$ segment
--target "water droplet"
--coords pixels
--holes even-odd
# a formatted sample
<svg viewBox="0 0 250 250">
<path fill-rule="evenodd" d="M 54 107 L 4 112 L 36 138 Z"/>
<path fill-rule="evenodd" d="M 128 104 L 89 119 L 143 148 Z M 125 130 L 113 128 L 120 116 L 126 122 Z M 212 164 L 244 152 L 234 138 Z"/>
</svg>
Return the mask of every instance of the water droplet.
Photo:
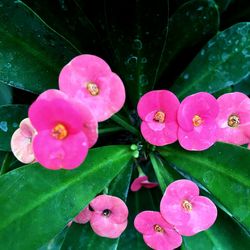
<svg viewBox="0 0 250 250">
<path fill-rule="evenodd" d="M 1 121 L 0 124 L 0 129 L 5 132 L 9 131 L 8 130 L 8 125 L 6 121 Z"/>
<path fill-rule="evenodd" d="M 142 42 L 138 39 L 134 39 L 133 44 L 133 48 L 137 50 L 141 50 L 142 48 Z"/>
<path fill-rule="evenodd" d="M 12 67 L 11 63 L 7 63 L 6 65 L 5 63 L 5 67 L 8 69 L 10 69 Z"/>
<path fill-rule="evenodd" d="M 18 123 L 15 122 L 12 124 L 13 128 L 17 128 L 18 127 Z"/>
<path fill-rule="evenodd" d="M 237 48 L 234 49 L 236 53 L 237 52 L 240 50 Z"/>
<path fill-rule="evenodd" d="M 186 81 L 189 77 L 189 74 L 187 73 L 185 73 L 183 77 Z"/>
<path fill-rule="evenodd" d="M 246 57 L 250 57 L 250 54 L 248 50 L 247 49 L 243 49 L 242 52 L 242 54 Z"/>
<path fill-rule="evenodd" d="M 205 54 L 205 50 L 203 48 L 200 53 L 202 56 Z"/>
<path fill-rule="evenodd" d="M 141 59 L 141 63 L 147 63 L 147 59 L 148 58 L 144 57 Z"/>
<path fill-rule="evenodd" d="M 221 57 L 224 63 L 229 57 L 229 54 L 225 52 L 223 52 Z"/>
<path fill-rule="evenodd" d="M 137 62 L 137 57 L 135 56 L 130 56 L 125 63 L 126 64 L 136 64 Z"/>
<path fill-rule="evenodd" d="M 199 6 L 197 9 L 197 11 L 202 11 L 204 8 L 204 6 Z"/>
<path fill-rule="evenodd" d="M 148 85 L 149 82 L 145 74 L 143 74 L 139 76 L 139 83 L 141 86 L 145 86 Z"/>
</svg>

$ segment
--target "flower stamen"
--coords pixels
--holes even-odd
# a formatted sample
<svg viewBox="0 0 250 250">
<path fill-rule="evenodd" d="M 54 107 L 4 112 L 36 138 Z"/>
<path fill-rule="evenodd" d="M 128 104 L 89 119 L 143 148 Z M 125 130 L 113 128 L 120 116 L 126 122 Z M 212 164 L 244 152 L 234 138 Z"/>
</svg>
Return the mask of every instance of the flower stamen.
<svg viewBox="0 0 250 250">
<path fill-rule="evenodd" d="M 164 123 L 165 119 L 165 113 L 161 111 L 157 111 L 154 116 L 153 120 L 160 123 Z"/>
<path fill-rule="evenodd" d="M 87 89 L 92 96 L 97 96 L 99 94 L 99 90 L 98 86 L 94 83 L 89 82 L 88 84 L 87 82 Z"/>
<path fill-rule="evenodd" d="M 228 125 L 229 127 L 233 127 L 234 128 L 239 126 L 240 122 L 240 120 L 238 116 L 234 114 L 233 114 L 229 116 L 228 121 Z"/>
<path fill-rule="evenodd" d="M 155 226 L 154 224 L 154 228 L 155 232 L 164 233 L 165 231 L 160 225 L 156 224 Z"/>
<path fill-rule="evenodd" d="M 191 211 L 192 209 L 192 205 L 189 201 L 185 200 L 184 200 L 182 204 L 182 207 L 187 211 Z"/>
<path fill-rule="evenodd" d="M 192 120 L 194 126 L 196 127 L 200 126 L 203 122 L 202 118 L 198 115 L 194 115 L 194 116 Z"/>
<path fill-rule="evenodd" d="M 52 129 L 52 131 L 51 135 L 56 138 L 56 139 L 61 140 L 67 137 L 68 133 L 67 129 L 66 128 L 63 124 L 59 123 Z"/>
</svg>

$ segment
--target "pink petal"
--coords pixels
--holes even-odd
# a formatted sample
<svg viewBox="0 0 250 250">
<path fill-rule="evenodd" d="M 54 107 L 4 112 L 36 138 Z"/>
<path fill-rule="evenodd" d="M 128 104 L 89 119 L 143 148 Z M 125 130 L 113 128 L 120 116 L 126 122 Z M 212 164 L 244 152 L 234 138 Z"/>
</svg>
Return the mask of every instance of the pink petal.
<svg viewBox="0 0 250 250">
<path fill-rule="evenodd" d="M 134 225 L 137 231 L 138 231 L 142 234 L 149 235 L 156 234 L 156 232 L 154 228 L 155 225 L 159 225 L 161 227 L 165 230 L 170 229 L 174 229 L 173 226 L 168 223 L 162 216 L 160 212 L 150 211 L 143 211 L 136 216 L 134 221 Z"/>
<path fill-rule="evenodd" d="M 117 224 L 113 221 L 106 217 L 101 215 L 94 212 L 93 212 L 92 216 L 90 220 L 90 224 L 94 232 L 98 235 L 103 237 L 112 238 L 118 238 L 126 228 L 128 223 L 127 220 L 122 223 Z"/>
<path fill-rule="evenodd" d="M 182 238 L 178 233 L 173 230 L 167 230 L 164 234 L 160 233 L 156 233 L 152 235 L 143 235 L 144 242 L 150 247 L 157 250 L 171 250 L 179 247 L 182 243 Z"/>
<path fill-rule="evenodd" d="M 230 143 L 238 145 L 242 145 L 248 143 L 249 141 L 244 131 L 247 129 L 250 129 L 250 99 L 242 93 L 236 92 L 232 93 L 225 94 L 219 97 L 218 100 L 220 111 L 217 118 L 217 123 L 219 127 L 218 136 L 218 140 L 221 141 Z M 240 122 L 239 126 L 235 127 L 228 126 L 228 118 L 232 115 L 238 115 Z"/>
<path fill-rule="evenodd" d="M 170 223 L 171 224 L 177 226 L 177 225 L 181 225 L 187 223 L 190 219 L 190 213 L 185 210 L 182 205 L 183 201 L 185 200 L 189 201 L 198 196 L 199 194 L 199 189 L 197 185 L 191 181 L 187 180 L 177 180 L 169 185 L 166 189 L 160 204 L 160 211 L 164 219 Z"/>
<path fill-rule="evenodd" d="M 82 102 L 89 107 L 94 115 L 98 121 L 103 121 L 111 117 L 114 113 L 119 111 L 124 104 L 125 100 L 125 91 L 124 86 L 120 78 L 115 74 L 111 71 L 108 65 L 105 61 L 98 57 L 91 55 L 82 55 L 75 58 L 68 64 L 63 68 L 60 74 L 59 79 L 59 88 L 68 95 L 77 99 Z M 92 96 L 89 92 L 86 87 L 89 82 L 96 83 L 99 90 L 98 95 Z"/>
<path fill-rule="evenodd" d="M 80 224 L 84 224 L 88 222 L 90 219 L 92 215 L 92 213 L 89 209 L 89 206 L 88 206 L 84 208 L 74 219 L 75 222 Z"/>
<path fill-rule="evenodd" d="M 24 136 L 30 138 L 32 138 L 36 133 L 36 131 L 32 125 L 29 118 L 25 118 L 25 119 L 21 121 L 20 126 L 19 126 L 23 135 Z"/>
<path fill-rule="evenodd" d="M 108 195 L 100 195 L 91 201 L 90 205 L 93 209 L 95 212 L 95 214 L 100 214 L 98 215 L 102 216 L 103 211 L 107 209 L 111 211 L 111 215 L 107 218 L 114 223 L 118 224 L 123 223 L 127 220 L 128 214 L 128 209 L 126 205 L 120 198 Z"/>
<path fill-rule="evenodd" d="M 141 189 L 142 185 L 141 183 L 144 181 L 148 180 L 148 177 L 144 175 L 145 176 L 139 176 L 138 178 L 134 179 L 134 180 L 131 185 L 131 188 L 130 186 L 131 191 L 135 192 Z"/>
<path fill-rule="evenodd" d="M 23 163 L 28 164 L 34 161 L 35 159 L 35 157 L 32 146 L 32 138 L 27 137 L 23 135 L 22 131 L 19 127 L 13 134 L 11 140 L 11 149 L 13 153 L 18 160 Z"/>
<path fill-rule="evenodd" d="M 164 219 L 159 212 L 149 211 L 144 211 L 137 215 L 134 222 L 134 227 L 135 225 L 136 230 L 143 234 L 143 238 L 146 244 L 150 247 L 154 249 L 173 249 L 181 245 L 182 241 L 182 239 L 180 235 L 175 231 L 172 225 L 171 225 L 166 221 Z M 163 232 L 159 232 L 155 231 L 155 227 L 156 225 L 161 227 L 164 231 Z"/>
<path fill-rule="evenodd" d="M 145 181 L 141 182 L 141 183 L 144 188 L 150 188 L 148 189 L 153 188 L 158 186 L 158 183 L 151 182 L 147 181 Z"/>
<path fill-rule="evenodd" d="M 162 130 L 158 131 L 152 130 L 147 122 L 142 122 L 141 125 L 141 132 L 146 141 L 148 141 L 150 144 L 158 146 L 162 146 L 173 143 L 177 140 L 177 133 L 178 127 L 177 123 L 173 122 L 166 125 L 166 127 Z"/>
<path fill-rule="evenodd" d="M 179 224 L 175 226 L 176 230 L 182 235 L 186 236 L 190 236 L 194 235 L 211 227 L 214 223 L 217 217 L 217 209 L 213 202 L 209 199 L 206 197 L 200 196 L 196 196 L 198 197 L 194 197 L 191 201 L 192 205 L 192 210 L 188 213 L 190 213 L 190 218 L 188 222 L 187 223 Z"/>
<path fill-rule="evenodd" d="M 181 102 L 178 112 L 178 122 L 181 128 L 186 131 L 192 131 L 194 127 L 193 122 L 193 116 L 198 115 L 205 121 L 209 118 L 211 122 L 212 121 L 216 118 L 219 110 L 218 104 L 216 100 L 211 94 L 204 92 L 200 92 L 195 94 L 194 94 L 187 97 Z"/>
<path fill-rule="evenodd" d="M 51 130 L 43 130 L 36 135 L 34 139 L 33 146 L 34 151 L 37 161 L 42 165 L 47 168 L 55 170 L 63 168 L 66 169 L 72 169 L 78 167 L 84 160 L 88 152 L 88 142 L 87 138 L 83 132 L 78 133 L 69 135 L 62 140 L 58 140 L 51 136 Z"/>
<path fill-rule="evenodd" d="M 176 113 L 180 104 L 178 99 L 172 92 L 165 90 L 154 90 L 156 91 L 151 91 L 142 96 L 139 101 L 137 106 L 137 110 L 138 114 L 142 120 L 145 120 L 146 116 L 153 111 L 162 111 L 166 113 L 166 121 L 168 122 L 175 121 L 176 119 Z"/>
<path fill-rule="evenodd" d="M 180 144 L 184 149 L 188 150 L 199 151 L 207 149 L 213 145 L 217 140 L 218 129 L 217 125 L 214 120 L 212 121 L 206 121 L 206 123 L 198 127 L 194 127 L 192 131 L 187 131 L 179 127 L 178 134 L 178 139 Z"/>
</svg>

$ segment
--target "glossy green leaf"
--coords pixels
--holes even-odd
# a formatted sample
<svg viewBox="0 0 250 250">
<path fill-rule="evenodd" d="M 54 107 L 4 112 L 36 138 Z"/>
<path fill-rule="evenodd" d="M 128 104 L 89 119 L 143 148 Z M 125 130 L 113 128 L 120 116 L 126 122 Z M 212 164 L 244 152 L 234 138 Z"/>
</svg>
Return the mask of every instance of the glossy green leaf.
<svg viewBox="0 0 250 250">
<path fill-rule="evenodd" d="M 226 11 L 229 6 L 234 0 L 215 0 L 219 7 L 220 12 L 222 12 Z"/>
<path fill-rule="evenodd" d="M 246 247 L 250 245 L 250 238 L 244 230 L 226 214 L 220 211 L 219 211 L 217 219 L 214 225 L 210 229 L 191 237 L 183 237 L 183 245 L 182 249 L 191 250 L 209 250 L 213 249 L 220 250 L 246 250 Z"/>
<path fill-rule="evenodd" d="M 167 146 L 158 150 L 170 163 L 174 164 L 179 171 L 181 171 L 195 179 L 207 189 L 217 201 L 224 207 L 225 211 L 232 215 L 241 223 L 250 230 L 250 212 L 248 208 L 250 207 L 250 201 L 249 197 L 250 191 L 250 173 L 248 168 L 250 160 L 250 151 L 245 148 L 233 145 L 222 143 L 216 143 L 215 145 L 207 150 L 200 152 L 191 152 L 183 149 L 176 145 L 172 146 Z"/>
<path fill-rule="evenodd" d="M 2 249 L 20 249 L 31 250 L 36 249 L 42 246 L 54 236 L 85 206 L 126 167 L 131 158 L 131 152 L 128 146 L 107 146 L 90 150 L 85 162 L 78 168 L 70 171 L 64 170 L 52 171 L 42 167 L 37 163 L 20 168 L 1 176 L 0 179 L 1 192 L 0 197 L 0 206 L 1 211 L 0 218 L 1 223 L 0 228 L 0 240 Z"/>
<path fill-rule="evenodd" d="M 11 104 L 12 102 L 12 88 L 3 84 L 0 83 L 0 105 L 2 105 Z"/>
<path fill-rule="evenodd" d="M 185 3 L 181 6 L 177 10 L 171 17 L 169 21 L 168 29 L 168 33 L 166 39 L 165 47 L 161 55 L 161 64 L 158 69 L 159 77 L 165 69 L 170 70 L 174 67 L 176 67 L 176 63 L 180 64 L 179 59 L 181 52 L 185 53 L 185 50 L 189 49 L 196 45 L 200 42 L 202 42 L 216 34 L 219 28 L 219 14 L 217 6 L 213 0 L 192 0 Z M 174 58 L 174 65 L 170 65 Z"/>
<path fill-rule="evenodd" d="M 229 86 L 238 84 L 249 75 L 250 69 L 250 23 L 246 22 L 236 24 L 229 28 L 219 33 L 207 43 L 177 80 L 171 90 L 177 94 L 181 99 L 191 94 L 201 91 L 205 91 L 213 93 Z"/>
<path fill-rule="evenodd" d="M 17 128 L 18 128 L 20 123 L 23 119 L 27 117 L 27 106 L 23 105 L 2 105 L 4 106 L 0 106 L 0 150 L 10 151 L 10 142 L 12 135 Z"/>
<path fill-rule="evenodd" d="M 2 0 L 0 10 L 0 73 L 0 83 L 8 84 L 15 87 L 33 92 L 38 93 L 50 88 L 57 88 L 58 75 L 62 67 L 71 59 L 79 53 L 66 39 L 57 33 L 48 26 L 30 9 L 26 5 L 20 1 L 16 1 Z"/>
<path fill-rule="evenodd" d="M 61 249 L 64 250 L 70 249 L 72 250 L 81 249 L 90 250 L 94 249 L 98 245 L 98 250 L 114 250 L 118 248 L 119 242 L 119 238 L 115 239 L 112 239 L 101 237 L 95 234 L 89 224 L 77 225 L 74 223 L 70 228 L 63 245 Z M 126 167 L 111 183 L 108 188 L 108 195 L 116 196 L 126 202 L 129 188 L 132 170 L 132 164 Z"/>
</svg>

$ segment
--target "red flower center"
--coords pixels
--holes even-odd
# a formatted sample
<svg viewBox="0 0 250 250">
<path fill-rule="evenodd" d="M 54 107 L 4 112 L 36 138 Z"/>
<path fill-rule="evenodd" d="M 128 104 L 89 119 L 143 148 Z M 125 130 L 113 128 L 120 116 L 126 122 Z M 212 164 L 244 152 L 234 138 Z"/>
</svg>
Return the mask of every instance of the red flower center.
<svg viewBox="0 0 250 250">
<path fill-rule="evenodd" d="M 165 119 L 165 113 L 161 111 L 157 111 L 154 116 L 153 120 L 159 122 L 160 123 L 164 123 Z"/>
<path fill-rule="evenodd" d="M 184 200 L 182 204 L 183 208 L 187 211 L 191 211 L 192 209 L 192 205 L 189 201 L 185 200 Z"/>
<path fill-rule="evenodd" d="M 233 127 L 234 128 L 239 126 L 240 122 L 239 116 L 234 114 L 233 114 L 229 116 L 228 121 L 228 126 Z"/>
<path fill-rule="evenodd" d="M 68 133 L 67 129 L 66 128 L 63 124 L 59 123 L 52 129 L 52 131 L 51 135 L 56 138 L 56 139 L 61 140 L 67 137 Z"/>
<path fill-rule="evenodd" d="M 94 83 L 89 82 L 87 85 L 87 89 L 92 96 L 97 96 L 99 94 L 99 90 L 98 86 Z"/>
<path fill-rule="evenodd" d="M 200 126 L 203 122 L 202 118 L 198 115 L 194 115 L 194 116 L 192 120 L 194 126 L 196 127 Z"/>
<path fill-rule="evenodd" d="M 154 224 L 154 228 L 155 232 L 164 233 L 165 231 L 160 225 L 156 224 L 155 226 Z"/>
</svg>

